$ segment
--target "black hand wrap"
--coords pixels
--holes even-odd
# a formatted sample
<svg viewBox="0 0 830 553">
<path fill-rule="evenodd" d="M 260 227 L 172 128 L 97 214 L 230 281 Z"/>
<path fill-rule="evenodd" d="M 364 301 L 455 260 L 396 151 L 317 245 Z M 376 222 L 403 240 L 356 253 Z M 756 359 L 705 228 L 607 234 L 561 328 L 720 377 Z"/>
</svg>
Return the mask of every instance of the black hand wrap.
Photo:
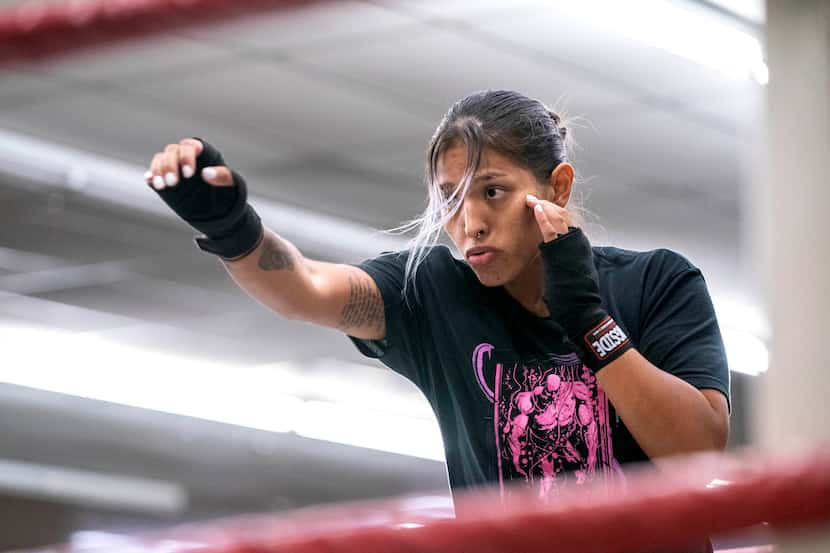
<svg viewBox="0 0 830 553">
<path fill-rule="evenodd" d="M 539 245 L 545 268 L 545 298 L 553 319 L 562 326 L 587 367 L 596 372 L 620 356 L 633 346 L 624 332 L 603 308 L 599 288 L 599 278 L 593 260 L 593 254 L 589 240 L 579 228 L 569 227 L 569 232 L 549 242 L 544 242 Z"/>
<path fill-rule="evenodd" d="M 221 153 L 214 147 L 202 139 L 193 137 L 203 143 L 203 150 L 197 158 L 194 175 L 189 178 L 181 177 L 178 185 L 157 190 L 158 194 L 178 215 L 195 229 L 202 232 L 205 236 L 195 238 L 196 245 L 203 250 L 229 260 L 243 257 L 255 249 L 263 237 L 263 227 L 257 213 L 247 202 L 247 190 L 245 181 L 238 173 L 232 171 L 234 186 L 215 186 L 204 182 L 201 176 L 202 169 L 206 167 L 226 165 Z"/>
</svg>

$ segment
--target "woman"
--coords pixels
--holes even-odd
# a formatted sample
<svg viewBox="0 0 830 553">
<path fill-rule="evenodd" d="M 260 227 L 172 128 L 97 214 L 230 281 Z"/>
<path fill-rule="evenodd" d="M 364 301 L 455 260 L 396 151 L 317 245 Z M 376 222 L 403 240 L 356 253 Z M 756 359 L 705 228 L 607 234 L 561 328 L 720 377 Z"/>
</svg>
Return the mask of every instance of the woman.
<svg viewBox="0 0 830 553">
<path fill-rule="evenodd" d="M 702 273 L 679 254 L 666 249 L 639 253 L 612 247 L 592 247 L 576 222 L 570 202 L 575 173 L 565 154 L 566 131 L 557 117 L 539 102 L 512 91 L 484 91 L 458 101 L 441 121 L 429 145 L 427 164 L 428 207 L 422 216 L 403 228 L 419 229 L 409 250 L 382 254 L 355 266 L 308 260 L 291 244 L 263 226 L 247 200 L 244 179 L 226 167 L 219 152 L 199 139 L 185 139 L 155 155 L 146 180 L 179 215 L 205 235 L 195 240 L 201 249 L 219 255 L 234 280 L 253 297 L 284 316 L 342 329 L 365 355 L 376 358 L 414 382 L 428 398 L 440 423 L 452 489 L 497 483 L 506 495 L 513 480 L 549 495 L 563 485 L 578 485 L 604 475 L 619 474 L 621 464 L 699 450 L 724 448 L 727 440 L 729 379 L 724 347 Z M 433 244 L 443 229 L 465 259 L 455 259 L 448 248 Z"/>
</svg>

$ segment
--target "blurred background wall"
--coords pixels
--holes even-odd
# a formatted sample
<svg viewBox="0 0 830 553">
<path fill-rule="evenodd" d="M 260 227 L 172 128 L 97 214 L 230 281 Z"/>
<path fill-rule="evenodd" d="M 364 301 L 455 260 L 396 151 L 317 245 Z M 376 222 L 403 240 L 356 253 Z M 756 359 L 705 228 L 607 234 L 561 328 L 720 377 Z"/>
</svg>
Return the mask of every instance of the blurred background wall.
<svg viewBox="0 0 830 553">
<path fill-rule="evenodd" d="M 577 143 L 571 158 L 582 178 L 579 191 L 592 215 L 588 229 L 592 242 L 634 249 L 673 248 L 701 267 L 713 296 L 732 365 L 732 448 L 748 444 L 753 390 L 764 377 L 770 335 L 758 301 L 758 280 L 750 267 L 742 204 L 758 174 L 766 68 L 763 55 L 764 11 L 760 1 L 505 2 L 378 0 L 311 2 L 229 21 L 168 32 L 37 62 L 9 64 L 0 71 L 0 534 L 0 549 L 106 538 L 106 533 L 126 532 L 229 514 L 287 509 L 317 503 L 409 493 L 426 494 L 439 509 L 449 505 L 443 454 L 433 414 L 413 385 L 362 356 L 337 332 L 279 318 L 238 290 L 216 259 L 194 248 L 191 229 L 174 216 L 141 179 L 154 153 L 186 136 L 200 136 L 219 147 L 231 167 L 244 175 L 263 221 L 314 259 L 351 262 L 405 245 L 402 239 L 377 233 L 416 215 L 425 204 L 422 171 L 425 143 L 453 100 L 483 88 L 513 88 L 542 100 L 562 115 Z"/>
</svg>

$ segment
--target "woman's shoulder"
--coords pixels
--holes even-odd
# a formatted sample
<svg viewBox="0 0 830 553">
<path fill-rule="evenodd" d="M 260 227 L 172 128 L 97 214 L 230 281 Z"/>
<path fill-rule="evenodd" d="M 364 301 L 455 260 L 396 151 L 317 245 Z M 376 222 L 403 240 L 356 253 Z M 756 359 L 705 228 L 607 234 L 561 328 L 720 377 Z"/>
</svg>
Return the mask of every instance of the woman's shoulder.
<svg viewBox="0 0 830 553">
<path fill-rule="evenodd" d="M 659 248 L 647 250 L 633 250 L 607 245 L 593 247 L 595 262 L 599 271 L 627 270 L 648 272 L 673 273 L 691 269 L 696 271 L 697 267 L 692 264 L 686 256 L 674 250 L 667 248 Z"/>
<path fill-rule="evenodd" d="M 673 294 L 666 295 L 666 291 L 674 288 L 678 282 L 693 282 L 686 277 L 695 279 L 703 275 L 683 254 L 668 248 L 659 248 L 639 251 L 611 246 L 594 247 L 594 256 L 602 291 L 608 304 L 617 306 L 618 314 L 627 313 L 623 318 L 628 324 L 627 329 L 639 328 L 640 322 L 638 318 L 643 309 L 668 297 L 678 298 Z"/>
</svg>

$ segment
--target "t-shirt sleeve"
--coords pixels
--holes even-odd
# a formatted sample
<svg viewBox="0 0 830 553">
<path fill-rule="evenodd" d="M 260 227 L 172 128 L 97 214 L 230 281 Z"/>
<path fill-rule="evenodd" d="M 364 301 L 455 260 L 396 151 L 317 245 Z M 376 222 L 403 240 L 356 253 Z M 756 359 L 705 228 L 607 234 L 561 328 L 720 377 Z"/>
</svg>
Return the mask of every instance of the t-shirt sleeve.
<svg viewBox="0 0 830 553">
<path fill-rule="evenodd" d="M 655 260 L 645 275 L 639 349 L 640 353 L 655 365 L 700 389 L 705 388 L 715 389 L 724 394 L 731 409 L 730 388 L 730 378 L 725 349 L 711 298 L 701 271 L 682 256 L 669 250 L 660 250 L 655 255 Z"/>
<path fill-rule="evenodd" d="M 381 340 L 369 340 L 348 336 L 363 355 L 378 359 L 386 365 L 416 383 L 419 382 L 419 372 L 422 334 L 417 313 L 418 309 L 414 299 L 414 294 L 409 294 L 409 303 L 405 300 L 403 292 L 406 255 L 401 252 L 384 252 L 378 256 L 354 265 L 368 273 L 376 284 L 382 296 L 386 329 L 385 338 Z"/>
</svg>

